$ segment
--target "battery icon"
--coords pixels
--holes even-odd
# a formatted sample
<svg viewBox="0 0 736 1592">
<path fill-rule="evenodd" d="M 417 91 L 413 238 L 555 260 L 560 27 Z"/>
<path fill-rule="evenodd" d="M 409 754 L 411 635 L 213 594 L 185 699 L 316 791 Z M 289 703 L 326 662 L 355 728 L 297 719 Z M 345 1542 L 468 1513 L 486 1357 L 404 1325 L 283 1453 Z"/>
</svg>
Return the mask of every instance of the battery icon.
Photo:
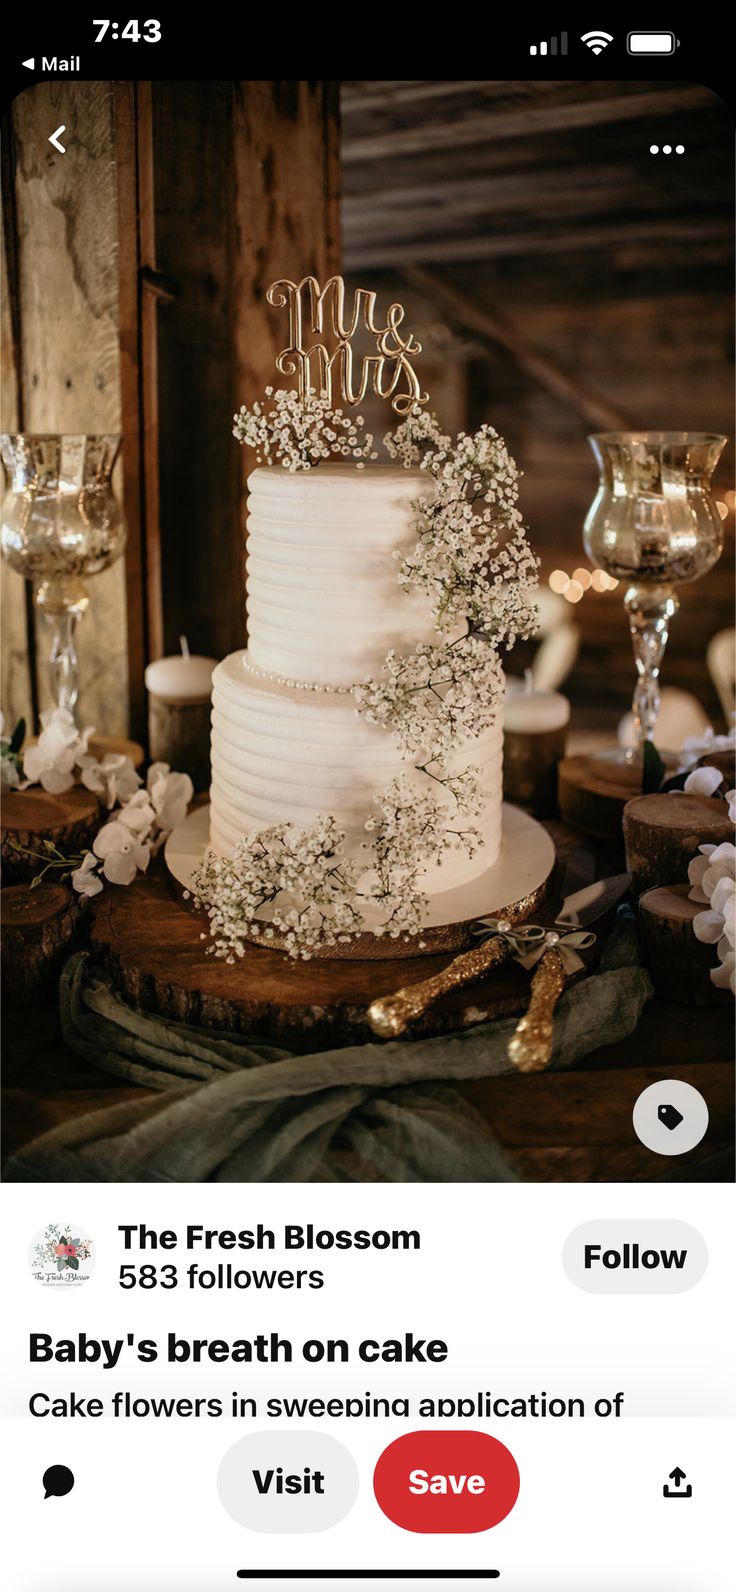
<svg viewBox="0 0 736 1592">
<path fill-rule="evenodd" d="M 680 42 L 671 31 L 629 32 L 627 36 L 627 51 L 633 55 L 660 56 L 668 56 L 674 53 Z"/>
</svg>

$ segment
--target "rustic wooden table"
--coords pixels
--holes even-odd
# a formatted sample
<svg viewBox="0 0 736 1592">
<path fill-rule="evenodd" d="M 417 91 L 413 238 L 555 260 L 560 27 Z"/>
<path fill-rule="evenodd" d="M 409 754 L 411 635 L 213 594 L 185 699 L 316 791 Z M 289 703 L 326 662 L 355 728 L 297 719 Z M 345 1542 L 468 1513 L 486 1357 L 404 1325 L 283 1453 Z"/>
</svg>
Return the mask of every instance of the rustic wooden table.
<svg viewBox="0 0 736 1592">
<path fill-rule="evenodd" d="M 637 1030 L 627 1041 L 597 1050 L 575 1072 L 495 1078 L 466 1083 L 460 1089 L 509 1150 L 525 1178 L 533 1181 L 728 1180 L 734 1178 L 733 1147 L 734 1091 L 732 1010 L 677 1006 L 655 999 L 646 1007 Z M 4 1008 L 4 1155 L 8 1155 L 48 1129 L 90 1111 L 144 1094 L 140 1088 L 122 1084 L 84 1061 L 63 1044 L 55 1004 Z M 634 1100 L 649 1083 L 673 1076 L 695 1085 L 707 1100 L 711 1120 L 705 1138 L 691 1153 L 676 1159 L 655 1156 L 636 1139 L 631 1122 Z M 561 824 L 550 825 L 561 857 L 588 844 Z M 596 855 L 597 872 L 615 871 L 619 858 Z"/>
<path fill-rule="evenodd" d="M 511 1153 L 525 1178 L 533 1181 L 610 1182 L 669 1180 L 702 1181 L 732 1180 L 734 1095 L 730 1016 L 727 1012 L 668 1006 L 655 1000 L 646 1009 L 636 1033 L 624 1044 L 605 1048 L 591 1055 L 583 1066 L 570 1073 L 480 1080 L 459 1086 Z M 91 1066 L 63 1044 L 54 1006 L 6 1012 L 5 1075 L 3 1122 L 4 1154 L 8 1155 L 46 1130 L 88 1112 L 141 1096 L 145 1091 L 122 1083 Z M 709 1105 L 710 1123 L 706 1137 L 694 1151 L 677 1159 L 653 1156 L 635 1137 L 630 1117 L 635 1099 L 650 1082 L 673 1076 L 697 1086 Z"/>
</svg>

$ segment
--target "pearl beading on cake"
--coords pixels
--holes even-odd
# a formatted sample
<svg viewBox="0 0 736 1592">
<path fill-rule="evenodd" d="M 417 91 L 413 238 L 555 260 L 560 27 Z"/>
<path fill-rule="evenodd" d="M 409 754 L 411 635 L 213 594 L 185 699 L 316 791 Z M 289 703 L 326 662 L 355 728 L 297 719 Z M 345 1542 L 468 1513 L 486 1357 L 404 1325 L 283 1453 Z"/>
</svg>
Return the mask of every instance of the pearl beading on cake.
<svg viewBox="0 0 736 1592">
<path fill-rule="evenodd" d="M 351 695 L 356 687 L 367 682 L 355 682 L 349 685 L 334 685 L 289 678 L 275 672 L 266 671 L 255 666 L 249 660 L 244 663 L 245 672 L 270 684 L 275 684 L 298 690 L 320 693 L 343 695 Z"/>
</svg>

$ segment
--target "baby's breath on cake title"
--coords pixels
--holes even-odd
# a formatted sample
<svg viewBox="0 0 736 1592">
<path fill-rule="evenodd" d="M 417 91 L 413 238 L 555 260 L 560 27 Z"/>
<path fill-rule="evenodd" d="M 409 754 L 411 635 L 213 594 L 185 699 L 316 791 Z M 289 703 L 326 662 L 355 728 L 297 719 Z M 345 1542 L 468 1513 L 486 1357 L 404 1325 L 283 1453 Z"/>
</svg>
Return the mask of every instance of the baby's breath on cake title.
<svg viewBox="0 0 736 1592">
<path fill-rule="evenodd" d="M 303 401 L 311 391 L 328 400 L 331 408 L 336 395 L 352 406 L 362 403 L 370 387 L 379 398 L 390 399 L 394 411 L 404 417 L 428 401 L 428 393 L 422 391 L 411 359 L 421 352 L 421 345 L 411 333 L 402 336 L 401 327 L 405 317 L 404 307 L 396 301 L 390 305 L 384 323 L 376 314 L 376 292 L 360 288 L 353 291 L 352 310 L 347 317 L 345 281 L 341 276 L 331 276 L 323 288 L 311 274 L 298 282 L 283 278 L 272 284 L 267 293 L 268 302 L 276 308 L 288 308 L 289 344 L 277 355 L 276 366 L 282 375 L 296 375 L 299 396 Z M 356 370 L 352 340 L 360 328 L 375 338 L 375 352 L 363 355 Z M 311 335 L 330 338 L 305 346 L 305 321 Z"/>
</svg>

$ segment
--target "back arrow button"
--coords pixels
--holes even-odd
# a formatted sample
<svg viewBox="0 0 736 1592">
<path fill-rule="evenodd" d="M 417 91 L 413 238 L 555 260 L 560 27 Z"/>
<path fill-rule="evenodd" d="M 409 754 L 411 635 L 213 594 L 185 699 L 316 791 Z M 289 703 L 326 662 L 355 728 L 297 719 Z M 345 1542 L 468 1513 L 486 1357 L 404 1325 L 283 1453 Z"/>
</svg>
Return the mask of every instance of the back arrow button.
<svg viewBox="0 0 736 1592">
<path fill-rule="evenodd" d="M 65 124 L 62 124 L 50 135 L 48 140 L 57 150 L 59 152 L 63 154 L 66 152 L 65 147 L 59 141 L 59 136 L 65 132 Z"/>
</svg>

